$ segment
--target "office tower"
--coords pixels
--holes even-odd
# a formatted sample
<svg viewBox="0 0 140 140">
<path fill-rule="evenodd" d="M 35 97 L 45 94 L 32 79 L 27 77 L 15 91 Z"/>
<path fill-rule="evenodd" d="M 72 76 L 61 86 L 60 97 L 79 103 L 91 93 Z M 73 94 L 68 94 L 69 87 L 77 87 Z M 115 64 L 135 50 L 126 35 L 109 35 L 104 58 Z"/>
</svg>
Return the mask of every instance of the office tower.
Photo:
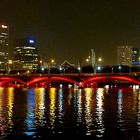
<svg viewBox="0 0 140 140">
<path fill-rule="evenodd" d="M 132 48 L 132 65 L 140 65 L 140 59 L 139 61 L 140 56 L 138 55 L 140 55 L 139 48 Z"/>
<path fill-rule="evenodd" d="M 40 63 L 40 57 L 38 53 L 38 50 L 36 46 L 36 41 L 34 39 L 26 38 L 24 39 L 18 40 L 16 43 L 16 45 L 14 51 L 14 69 L 20 69 L 31 70 L 35 70 L 39 67 Z"/>
<path fill-rule="evenodd" d="M 92 48 L 91 50 L 91 62 L 92 66 L 94 69 L 94 73 L 96 73 L 96 61 L 95 58 L 96 60 L 95 53 L 95 52 Z"/>
<path fill-rule="evenodd" d="M 8 57 L 9 45 L 9 27 L 7 25 L 1 24 L 0 25 L 0 71 L 7 70 L 8 61 Z"/>
<path fill-rule="evenodd" d="M 132 47 L 130 46 L 118 46 L 117 51 L 117 63 L 121 65 L 125 65 L 130 66 L 132 65 Z"/>
</svg>

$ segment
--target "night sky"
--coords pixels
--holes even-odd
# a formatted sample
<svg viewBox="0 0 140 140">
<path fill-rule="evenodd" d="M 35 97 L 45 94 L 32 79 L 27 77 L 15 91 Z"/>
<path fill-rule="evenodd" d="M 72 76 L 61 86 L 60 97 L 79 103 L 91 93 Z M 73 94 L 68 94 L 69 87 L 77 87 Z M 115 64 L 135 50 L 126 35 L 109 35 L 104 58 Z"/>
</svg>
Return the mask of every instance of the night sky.
<svg viewBox="0 0 140 140">
<path fill-rule="evenodd" d="M 30 36 L 34 36 L 37 40 L 37 46 L 42 57 L 46 60 L 53 58 L 56 59 L 56 63 L 62 63 L 66 59 L 72 63 L 76 64 L 78 60 L 86 61 L 85 59 L 90 53 L 90 49 L 94 49 L 96 53 L 96 57 L 102 57 L 104 64 L 116 64 L 117 62 L 116 58 L 117 54 L 116 47 L 119 45 L 130 45 L 134 47 L 140 47 L 140 0 L 0 0 L 0 22 L 9 24 L 10 28 L 10 43 L 11 51 L 14 46 L 14 41 L 21 38 Z"/>
</svg>

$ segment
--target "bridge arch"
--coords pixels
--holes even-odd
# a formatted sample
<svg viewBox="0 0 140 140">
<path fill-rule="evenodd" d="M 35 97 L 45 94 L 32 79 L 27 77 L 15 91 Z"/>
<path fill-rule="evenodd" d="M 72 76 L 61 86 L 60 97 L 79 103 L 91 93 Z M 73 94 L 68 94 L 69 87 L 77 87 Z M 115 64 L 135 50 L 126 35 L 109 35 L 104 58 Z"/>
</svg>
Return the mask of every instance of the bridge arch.
<svg viewBox="0 0 140 140">
<path fill-rule="evenodd" d="M 79 85 L 79 81 L 78 83 L 77 81 L 70 78 L 64 77 L 37 77 L 33 79 L 32 79 L 26 83 L 28 84 L 26 85 L 30 86 L 30 85 L 42 82 L 46 84 L 48 84 L 54 82 L 62 82 L 60 81 L 65 82 L 76 84 Z"/>
<path fill-rule="evenodd" d="M 0 86 L 4 86 L 6 84 L 13 82 L 19 82 L 21 84 L 25 85 L 27 84 L 23 81 L 17 78 L 9 77 L 0 77 Z"/>
<path fill-rule="evenodd" d="M 140 81 L 135 79 L 132 77 L 126 76 L 128 77 L 124 76 L 97 76 L 95 77 L 91 77 L 86 79 L 81 83 L 84 85 L 88 84 L 89 83 L 96 82 L 94 83 L 99 83 L 105 81 L 110 81 L 117 80 L 122 81 L 126 81 L 131 83 L 140 85 Z"/>
</svg>

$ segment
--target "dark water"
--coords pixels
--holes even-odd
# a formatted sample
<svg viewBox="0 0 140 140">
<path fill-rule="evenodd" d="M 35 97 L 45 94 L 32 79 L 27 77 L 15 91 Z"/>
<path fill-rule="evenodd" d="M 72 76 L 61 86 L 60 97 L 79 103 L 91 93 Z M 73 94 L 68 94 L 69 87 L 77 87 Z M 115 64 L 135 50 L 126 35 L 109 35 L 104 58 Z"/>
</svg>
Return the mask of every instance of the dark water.
<svg viewBox="0 0 140 140">
<path fill-rule="evenodd" d="M 43 89 L 45 88 L 28 89 L 0 88 L 0 140 L 5 139 L 50 139 L 56 137 L 57 139 L 62 137 L 65 138 L 88 138 L 97 139 L 120 140 L 136 140 L 140 139 L 140 90 L 133 88 L 99 88 L 91 89 L 93 88 L 77 89 L 65 87 L 61 88 L 55 88 Z"/>
</svg>

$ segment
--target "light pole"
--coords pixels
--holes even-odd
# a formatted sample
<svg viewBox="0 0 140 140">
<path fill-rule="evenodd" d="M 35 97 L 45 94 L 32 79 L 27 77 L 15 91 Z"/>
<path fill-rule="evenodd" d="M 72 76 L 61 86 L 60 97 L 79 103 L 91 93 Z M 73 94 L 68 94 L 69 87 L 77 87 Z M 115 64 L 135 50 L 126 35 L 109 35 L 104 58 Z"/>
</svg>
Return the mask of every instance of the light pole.
<svg viewBox="0 0 140 140">
<path fill-rule="evenodd" d="M 81 69 L 81 68 L 82 67 L 78 66 L 78 71 L 80 75 Z"/>
<path fill-rule="evenodd" d="M 119 73 L 121 73 L 122 66 L 121 68 L 120 64 L 118 68 L 119 69 Z"/>
<path fill-rule="evenodd" d="M 114 67 L 112 65 L 111 70 L 112 75 L 114 72 Z"/>
<path fill-rule="evenodd" d="M 102 58 L 100 56 L 98 59 L 97 66 L 97 70 L 98 72 L 101 71 L 101 66 Z"/>
<path fill-rule="evenodd" d="M 12 60 L 8 60 L 8 68 L 7 66 L 8 74 L 11 70 L 12 68 L 13 70 L 13 61 Z"/>
<path fill-rule="evenodd" d="M 42 60 L 38 61 L 40 62 L 40 68 L 42 68 Z"/>
<path fill-rule="evenodd" d="M 51 67 L 51 68 L 55 67 L 56 62 L 55 61 L 54 59 L 51 59 L 49 63 Z"/>
<path fill-rule="evenodd" d="M 62 73 L 62 67 L 60 65 L 60 68 L 59 66 L 60 74 Z"/>
</svg>

